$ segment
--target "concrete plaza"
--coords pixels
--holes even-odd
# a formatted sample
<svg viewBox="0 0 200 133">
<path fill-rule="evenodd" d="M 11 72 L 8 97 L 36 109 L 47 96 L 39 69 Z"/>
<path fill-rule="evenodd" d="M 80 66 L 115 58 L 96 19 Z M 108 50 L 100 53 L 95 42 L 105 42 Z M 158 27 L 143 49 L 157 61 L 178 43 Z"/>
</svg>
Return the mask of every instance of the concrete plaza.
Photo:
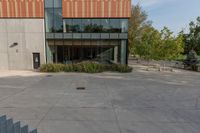
<svg viewBox="0 0 200 133">
<path fill-rule="evenodd" d="M 134 71 L 128 74 L 110 73 L 92 74 L 70 73 L 44 74 L 38 74 L 24 75 L 20 76 L 20 74 L 0 77 L 0 114 L 5 114 L 15 120 L 19 120 L 23 123 L 29 124 L 30 127 L 38 129 L 39 133 L 200 133 L 200 74 L 191 72 L 144 72 Z M 85 87 L 85 90 L 77 90 L 76 87 Z"/>
</svg>

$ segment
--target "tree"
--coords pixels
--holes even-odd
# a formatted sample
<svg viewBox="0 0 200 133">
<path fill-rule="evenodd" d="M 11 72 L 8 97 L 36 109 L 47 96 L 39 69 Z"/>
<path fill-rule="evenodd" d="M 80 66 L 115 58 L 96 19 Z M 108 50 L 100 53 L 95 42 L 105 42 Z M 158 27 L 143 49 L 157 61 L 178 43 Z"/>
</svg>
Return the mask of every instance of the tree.
<svg viewBox="0 0 200 133">
<path fill-rule="evenodd" d="M 159 31 L 153 28 L 154 27 L 150 27 L 145 29 L 140 41 L 137 41 L 136 45 L 135 43 L 135 53 L 139 55 L 141 57 L 145 59 L 164 60 L 171 60 L 175 59 L 184 51 L 183 46 L 183 37 L 180 35 L 176 37 L 174 37 L 172 32 L 166 27 L 163 28 L 163 30 Z"/>
<path fill-rule="evenodd" d="M 136 42 L 135 47 L 135 54 L 138 54 L 141 58 L 149 60 L 150 59 L 155 58 L 155 52 L 156 54 L 158 49 L 157 47 L 160 42 L 160 33 L 152 27 L 151 27 L 144 29 L 142 36 L 141 34 L 141 39 Z"/>
<path fill-rule="evenodd" d="M 163 28 L 163 30 L 159 31 L 152 27 L 152 22 L 148 21 L 146 12 L 141 9 L 140 5 L 135 5 L 137 6 L 132 6 L 131 19 L 130 17 L 129 24 L 129 52 L 134 55 L 138 55 L 142 58 L 149 60 L 149 59 L 162 60 L 169 60 L 176 59 L 183 51 L 183 35 L 181 34 L 176 37 L 173 36 L 173 32 L 172 32 L 166 27 Z"/>
<path fill-rule="evenodd" d="M 192 21 L 190 22 L 189 27 L 189 34 L 184 34 L 185 52 L 185 53 L 189 53 L 189 51 L 193 50 L 197 52 L 197 54 L 200 54 L 200 18 L 199 16 L 196 20 L 196 22 Z"/>
<path fill-rule="evenodd" d="M 147 15 L 145 11 L 143 11 L 141 7 L 139 6 L 141 5 L 136 5 L 135 7 L 133 4 L 131 12 L 131 18 L 129 20 L 129 51 L 131 54 L 135 54 L 135 46 L 138 42 L 139 40 L 140 42 L 143 33 L 145 29 L 151 26 L 151 22 L 147 20 Z"/>
<path fill-rule="evenodd" d="M 187 55 L 187 57 L 185 61 L 184 62 L 185 65 L 190 66 L 198 64 L 198 58 L 196 52 L 193 50 L 191 50 Z"/>
<path fill-rule="evenodd" d="M 164 27 L 160 34 L 161 34 L 161 38 L 160 49 L 159 47 L 160 51 L 160 56 L 159 54 L 160 59 L 168 60 L 172 60 L 177 58 L 178 57 L 184 52 L 183 43 L 183 36 L 181 34 L 177 36 L 178 37 L 173 36 L 173 32 L 172 32 L 166 27 Z"/>
</svg>

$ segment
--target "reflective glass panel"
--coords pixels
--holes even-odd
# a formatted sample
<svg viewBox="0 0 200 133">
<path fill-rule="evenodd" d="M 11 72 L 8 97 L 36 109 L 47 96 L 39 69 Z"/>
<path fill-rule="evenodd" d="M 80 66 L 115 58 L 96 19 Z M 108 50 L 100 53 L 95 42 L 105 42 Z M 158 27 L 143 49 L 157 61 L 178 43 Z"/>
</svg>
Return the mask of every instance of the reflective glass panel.
<svg viewBox="0 0 200 133">
<path fill-rule="evenodd" d="M 64 20 L 65 22 L 65 32 L 70 33 L 74 32 L 72 30 L 73 24 L 72 19 L 66 19 Z"/>
<path fill-rule="evenodd" d="M 72 29 L 73 33 L 78 33 L 82 32 L 82 26 L 81 19 L 73 19 L 73 24 Z"/>
<path fill-rule="evenodd" d="M 45 17 L 46 25 L 46 32 L 53 32 L 54 31 L 53 22 L 53 9 L 49 8 L 51 9 L 45 9 L 45 15 L 46 19 Z"/>
<path fill-rule="evenodd" d="M 85 33 L 89 33 L 93 31 L 92 30 L 91 19 L 82 19 L 83 32 Z"/>
<path fill-rule="evenodd" d="M 121 24 L 121 32 L 123 33 L 127 33 L 128 31 L 128 19 L 121 19 L 120 26 Z"/>
<path fill-rule="evenodd" d="M 110 24 L 110 23 L 109 19 L 101 19 L 102 32 L 105 33 L 109 32 Z"/>
<path fill-rule="evenodd" d="M 98 33 L 102 32 L 102 30 L 101 19 L 92 19 L 92 31 L 90 31 L 94 33 Z"/>
<path fill-rule="evenodd" d="M 54 9 L 54 32 L 63 32 L 63 27 L 62 14 L 62 9 Z"/>
<path fill-rule="evenodd" d="M 63 24 L 64 22 L 64 32 L 71 33 L 127 33 L 128 31 L 128 19 L 64 19 Z M 61 21 L 62 20 L 62 16 L 61 9 L 57 10 L 56 8 L 55 11 L 55 21 L 54 23 L 56 24 L 55 27 L 56 32 L 61 31 L 61 26 L 63 25 Z"/>
<path fill-rule="evenodd" d="M 121 32 L 120 25 L 120 19 L 110 19 L 110 32 L 113 33 L 120 33 Z"/>
<path fill-rule="evenodd" d="M 53 0 L 45 0 L 45 8 L 52 8 L 53 6 Z"/>
<path fill-rule="evenodd" d="M 54 8 L 61 8 L 62 6 L 62 0 L 54 0 Z"/>
</svg>

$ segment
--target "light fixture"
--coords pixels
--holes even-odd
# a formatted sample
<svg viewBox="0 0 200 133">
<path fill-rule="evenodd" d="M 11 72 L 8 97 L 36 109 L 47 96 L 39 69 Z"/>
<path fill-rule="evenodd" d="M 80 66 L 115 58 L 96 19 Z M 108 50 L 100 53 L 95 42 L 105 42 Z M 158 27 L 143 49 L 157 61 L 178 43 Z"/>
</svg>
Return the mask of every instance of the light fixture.
<svg viewBox="0 0 200 133">
<path fill-rule="evenodd" d="M 14 47 L 18 45 L 18 44 L 19 43 L 15 42 L 9 47 Z"/>
</svg>

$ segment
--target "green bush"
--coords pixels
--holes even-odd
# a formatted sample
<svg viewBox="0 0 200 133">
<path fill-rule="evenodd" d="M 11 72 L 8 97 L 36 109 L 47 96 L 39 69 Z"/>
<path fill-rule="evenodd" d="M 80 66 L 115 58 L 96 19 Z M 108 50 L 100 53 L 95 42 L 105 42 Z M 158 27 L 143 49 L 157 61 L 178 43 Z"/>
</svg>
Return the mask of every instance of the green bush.
<svg viewBox="0 0 200 133">
<path fill-rule="evenodd" d="M 82 66 L 81 67 L 80 71 L 81 70 L 80 72 L 92 73 L 96 73 L 103 72 L 103 65 L 98 63 L 92 62 L 86 62 L 82 63 L 76 65 L 78 66 Z"/>
<path fill-rule="evenodd" d="M 68 65 L 64 65 L 63 71 L 66 72 L 73 72 L 74 70 L 74 66 L 70 64 Z"/>
<path fill-rule="evenodd" d="M 76 72 L 81 72 L 92 73 L 96 73 L 103 72 L 103 65 L 95 62 L 81 62 L 83 63 L 73 64 L 73 71 Z"/>
<path fill-rule="evenodd" d="M 66 64 L 68 65 L 62 64 L 45 64 L 41 66 L 40 71 L 43 72 L 77 72 L 94 73 L 98 73 L 106 71 L 118 72 L 123 73 L 131 72 L 132 70 L 132 68 L 126 65 L 116 64 L 109 65 L 97 63 L 98 62 L 81 62 L 83 63 L 71 64 Z"/>
<path fill-rule="evenodd" d="M 44 64 L 46 65 L 42 65 L 40 68 L 40 71 L 43 72 L 59 72 L 64 71 L 65 65 L 61 64 Z"/>
<path fill-rule="evenodd" d="M 132 72 L 132 68 L 127 65 L 118 64 L 115 64 L 111 65 L 106 65 L 104 66 L 104 70 L 109 71 L 113 71 L 117 72 L 124 73 Z"/>
<path fill-rule="evenodd" d="M 123 73 L 125 73 L 132 72 L 132 68 L 126 65 L 116 65 L 116 71 Z"/>
</svg>

